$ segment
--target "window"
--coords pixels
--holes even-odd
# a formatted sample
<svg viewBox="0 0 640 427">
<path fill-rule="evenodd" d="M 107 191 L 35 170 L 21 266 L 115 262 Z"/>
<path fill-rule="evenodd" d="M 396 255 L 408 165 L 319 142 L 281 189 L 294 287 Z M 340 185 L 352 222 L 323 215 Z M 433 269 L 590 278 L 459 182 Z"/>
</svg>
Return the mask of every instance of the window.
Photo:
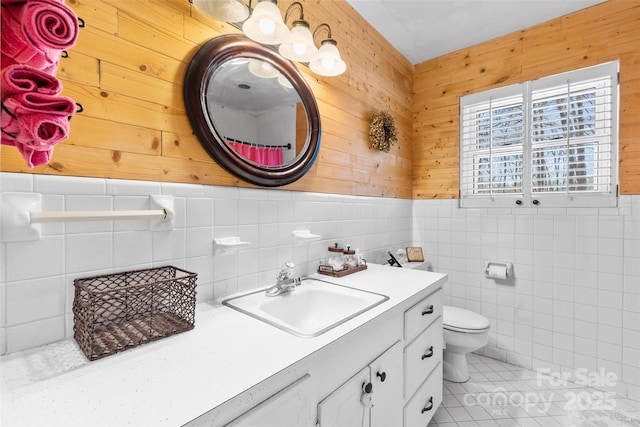
<svg viewBox="0 0 640 427">
<path fill-rule="evenodd" d="M 460 202 L 462 207 L 524 206 L 555 207 L 592 206 L 617 206 L 618 104 L 618 61 L 462 97 L 461 101 L 460 162 Z"/>
</svg>

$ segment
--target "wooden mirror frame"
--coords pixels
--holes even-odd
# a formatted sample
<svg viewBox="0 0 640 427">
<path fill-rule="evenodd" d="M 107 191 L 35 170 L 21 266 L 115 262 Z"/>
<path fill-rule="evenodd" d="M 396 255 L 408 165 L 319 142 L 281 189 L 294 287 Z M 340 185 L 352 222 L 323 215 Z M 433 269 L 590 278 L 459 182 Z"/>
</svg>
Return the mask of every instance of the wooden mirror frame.
<svg viewBox="0 0 640 427">
<path fill-rule="evenodd" d="M 270 187 L 282 186 L 300 179 L 312 166 L 319 152 L 321 131 L 320 115 L 315 98 L 308 84 L 292 62 L 284 58 L 275 51 L 251 40 L 244 35 L 230 34 L 217 37 L 207 42 L 196 52 L 187 69 L 184 85 L 184 97 L 187 114 L 195 134 L 206 151 L 220 166 L 233 175 L 245 181 L 259 186 Z M 292 163 L 278 167 L 262 166 L 249 161 L 240 155 L 228 145 L 213 124 L 206 107 L 206 91 L 210 80 L 216 69 L 228 61 L 240 58 L 252 58 L 268 62 L 287 78 L 299 95 L 307 117 L 307 135 L 304 148 Z"/>
</svg>

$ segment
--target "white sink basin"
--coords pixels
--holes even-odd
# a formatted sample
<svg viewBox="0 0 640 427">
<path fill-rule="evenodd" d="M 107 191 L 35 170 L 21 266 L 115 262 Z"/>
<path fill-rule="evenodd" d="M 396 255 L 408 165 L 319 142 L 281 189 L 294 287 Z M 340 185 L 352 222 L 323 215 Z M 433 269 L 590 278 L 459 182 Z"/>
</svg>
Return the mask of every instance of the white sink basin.
<svg viewBox="0 0 640 427">
<path fill-rule="evenodd" d="M 384 295 L 352 288 L 317 279 L 305 278 L 295 291 L 286 293 L 273 297 L 266 296 L 264 289 L 257 291 L 223 300 L 222 304 L 300 337 L 315 337 L 390 299 Z"/>
</svg>

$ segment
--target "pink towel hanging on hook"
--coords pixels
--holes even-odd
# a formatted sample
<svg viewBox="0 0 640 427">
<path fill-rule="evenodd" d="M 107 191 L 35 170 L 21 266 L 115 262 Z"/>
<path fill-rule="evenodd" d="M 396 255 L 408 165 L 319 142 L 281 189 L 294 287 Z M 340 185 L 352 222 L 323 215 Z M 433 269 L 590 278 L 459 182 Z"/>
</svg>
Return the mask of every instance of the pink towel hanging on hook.
<svg viewBox="0 0 640 427">
<path fill-rule="evenodd" d="M 60 93 L 62 89 L 62 85 L 60 81 L 52 75 L 24 64 L 14 64 L 2 69 L 1 80 L 0 93 L 2 100 L 17 93 L 32 92 L 42 93 L 48 95 L 56 95 Z"/>
<path fill-rule="evenodd" d="M 69 119 L 75 112 L 75 103 L 70 98 L 33 92 L 25 92 L 3 99 L 1 116 L 2 144 L 16 146 L 20 152 L 30 168 L 47 163 L 50 159 L 53 146 L 68 137 L 69 127 Z"/>
<path fill-rule="evenodd" d="M 1 52 L 2 56 L 2 69 L 14 63 L 27 64 L 35 68 L 54 74 L 57 69 L 62 50 L 69 48 L 76 44 L 78 33 L 78 22 L 76 14 L 62 1 L 54 0 L 32 0 L 21 2 L 2 0 L 2 12 L 1 16 L 2 34 Z"/>
</svg>

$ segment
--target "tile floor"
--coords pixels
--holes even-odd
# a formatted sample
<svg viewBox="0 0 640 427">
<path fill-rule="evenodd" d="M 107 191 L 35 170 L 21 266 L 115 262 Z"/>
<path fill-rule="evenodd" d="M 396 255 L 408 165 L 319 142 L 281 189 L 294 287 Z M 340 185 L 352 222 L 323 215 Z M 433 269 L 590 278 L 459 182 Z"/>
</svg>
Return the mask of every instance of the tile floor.
<svg viewBox="0 0 640 427">
<path fill-rule="evenodd" d="M 443 401 L 428 427 L 532 427 L 541 426 L 545 427 L 566 426 L 640 427 L 640 402 L 624 398 L 618 398 L 613 394 L 567 382 L 563 384 L 552 377 L 543 373 L 530 370 L 471 353 L 468 357 L 471 379 L 465 383 L 455 383 L 444 380 Z"/>
</svg>

